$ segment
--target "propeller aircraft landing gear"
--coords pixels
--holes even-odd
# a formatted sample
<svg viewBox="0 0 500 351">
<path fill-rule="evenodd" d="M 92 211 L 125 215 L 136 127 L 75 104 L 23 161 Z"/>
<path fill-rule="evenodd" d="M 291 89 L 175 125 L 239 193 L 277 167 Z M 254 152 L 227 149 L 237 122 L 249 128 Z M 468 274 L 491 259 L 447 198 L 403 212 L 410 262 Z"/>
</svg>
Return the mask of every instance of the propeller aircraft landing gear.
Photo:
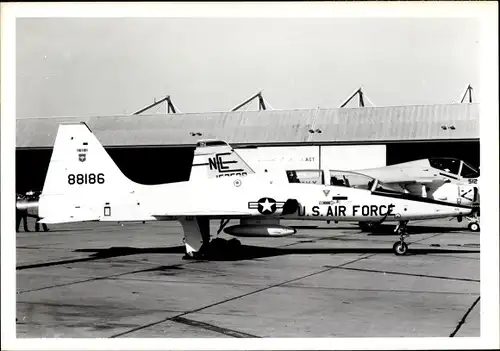
<svg viewBox="0 0 500 351">
<path fill-rule="evenodd" d="M 474 232 L 478 232 L 480 229 L 480 227 L 479 222 L 472 222 L 468 224 L 469 231 L 470 230 Z"/>
<path fill-rule="evenodd" d="M 474 207 L 474 209 L 472 213 L 468 216 L 464 217 L 469 221 L 468 228 L 468 229 L 474 232 L 478 232 L 480 229 L 480 222 L 479 211 L 479 207 Z"/>
<path fill-rule="evenodd" d="M 405 255 L 408 250 L 408 246 L 406 242 L 405 244 L 404 238 L 408 236 L 407 229 L 407 225 L 408 221 L 400 221 L 395 231 L 400 235 L 400 240 L 394 243 L 393 248 L 395 254 L 399 256 L 400 255 Z"/>
</svg>

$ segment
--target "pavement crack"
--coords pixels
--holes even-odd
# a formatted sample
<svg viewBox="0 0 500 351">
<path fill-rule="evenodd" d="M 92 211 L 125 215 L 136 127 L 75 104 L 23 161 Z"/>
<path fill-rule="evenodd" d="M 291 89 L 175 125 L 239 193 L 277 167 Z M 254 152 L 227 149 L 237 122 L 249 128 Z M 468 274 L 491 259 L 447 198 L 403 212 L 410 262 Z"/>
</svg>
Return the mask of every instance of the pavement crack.
<svg viewBox="0 0 500 351">
<path fill-rule="evenodd" d="M 422 277 L 440 279 L 457 281 L 480 282 L 480 280 L 476 279 L 462 278 L 458 278 L 442 276 L 438 276 L 422 274 L 407 273 L 392 271 L 387 271 L 367 269 L 356 268 L 337 266 L 331 268 L 335 268 L 347 270 L 376 273 L 390 274 L 407 276 Z"/>
<path fill-rule="evenodd" d="M 181 317 L 173 317 L 171 321 L 199 328 L 213 331 L 224 335 L 231 336 L 237 338 L 259 338 L 261 337 L 250 334 L 226 328 L 220 327 L 207 323 Z"/>
<path fill-rule="evenodd" d="M 165 318 L 161 320 L 151 323 L 134 328 L 127 331 L 110 336 L 110 338 L 114 338 L 119 337 L 141 330 L 160 324 L 164 322 L 190 314 L 198 312 L 216 306 L 239 299 L 252 295 L 277 287 L 281 286 L 303 279 L 316 275 L 321 274 L 334 269 L 339 268 L 345 265 L 353 263 L 368 258 L 376 254 L 371 254 L 360 257 L 337 266 L 333 266 L 299 277 L 265 287 L 246 293 L 214 303 L 195 309 L 182 313 L 176 316 Z"/>
<path fill-rule="evenodd" d="M 127 275 L 158 270 L 163 268 L 166 266 L 157 266 L 157 267 L 131 271 L 105 276 L 92 278 L 71 282 L 69 283 L 57 284 L 40 288 L 27 290 L 17 291 L 16 294 L 28 293 L 31 292 L 44 290 L 54 288 L 68 286 L 77 284 L 90 282 L 99 280 L 110 279 Z M 181 267 L 181 266 L 197 262 L 199 261 L 192 261 L 186 263 L 175 265 L 175 267 Z"/>
<path fill-rule="evenodd" d="M 450 335 L 449 337 L 454 337 L 460 329 L 465 322 L 467 317 L 477 304 L 480 300 L 480 295 L 474 302 L 471 306 L 467 311 L 459 322 L 455 329 Z"/>
<path fill-rule="evenodd" d="M 72 263 L 75 263 L 88 261 L 92 261 L 101 258 L 91 257 L 86 257 L 84 258 L 72 259 L 47 262 L 42 263 L 25 265 L 18 266 L 17 265 L 16 270 L 21 270 L 46 267 L 52 266 L 61 265 Z"/>
</svg>

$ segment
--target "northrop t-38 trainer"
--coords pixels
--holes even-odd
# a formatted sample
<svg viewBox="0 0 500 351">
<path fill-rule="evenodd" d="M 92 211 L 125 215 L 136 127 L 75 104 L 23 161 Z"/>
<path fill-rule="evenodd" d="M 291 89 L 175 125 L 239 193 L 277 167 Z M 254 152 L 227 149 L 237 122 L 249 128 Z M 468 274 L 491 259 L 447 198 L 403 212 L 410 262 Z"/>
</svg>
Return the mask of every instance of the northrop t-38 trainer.
<svg viewBox="0 0 500 351">
<path fill-rule="evenodd" d="M 199 143 L 195 156 L 197 166 L 193 165 L 193 176 L 202 172 L 214 172 L 233 175 L 199 179 L 191 177 L 190 181 L 156 185 L 144 185 L 133 182 L 123 174 L 85 123 L 73 124 L 60 124 L 42 193 L 39 200 L 39 215 L 42 223 L 61 223 L 87 221 L 147 221 L 178 220 L 183 228 L 186 251 L 189 256 L 200 256 L 210 245 L 209 220 L 221 220 L 220 232 L 231 219 L 239 219 L 241 224 L 224 229 L 226 233 L 236 236 L 280 236 L 294 234 L 296 230 L 279 224 L 280 219 L 351 221 L 397 221 L 400 238 L 393 246 L 395 254 L 400 255 L 407 253 L 408 246 L 405 242 L 407 220 L 463 216 L 471 213 L 473 207 L 427 199 L 390 190 L 374 178 L 352 173 L 350 187 L 294 183 L 278 181 L 270 174 L 256 174 L 227 143 L 220 141 L 203 142 Z"/>
</svg>

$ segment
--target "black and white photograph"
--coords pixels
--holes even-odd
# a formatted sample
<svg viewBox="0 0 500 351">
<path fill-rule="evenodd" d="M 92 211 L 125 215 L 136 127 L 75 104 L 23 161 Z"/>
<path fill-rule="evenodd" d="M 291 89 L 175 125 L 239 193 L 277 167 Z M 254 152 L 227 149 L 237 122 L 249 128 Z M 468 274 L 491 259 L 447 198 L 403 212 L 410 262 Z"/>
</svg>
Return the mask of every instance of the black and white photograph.
<svg viewBox="0 0 500 351">
<path fill-rule="evenodd" d="M 102 4 L 2 4 L 2 235 L 2 344 L 14 349 L 84 349 L 118 347 L 125 349 L 450 349 L 498 347 L 498 4 L 494 2 L 341 4 L 312 3 Z"/>
</svg>

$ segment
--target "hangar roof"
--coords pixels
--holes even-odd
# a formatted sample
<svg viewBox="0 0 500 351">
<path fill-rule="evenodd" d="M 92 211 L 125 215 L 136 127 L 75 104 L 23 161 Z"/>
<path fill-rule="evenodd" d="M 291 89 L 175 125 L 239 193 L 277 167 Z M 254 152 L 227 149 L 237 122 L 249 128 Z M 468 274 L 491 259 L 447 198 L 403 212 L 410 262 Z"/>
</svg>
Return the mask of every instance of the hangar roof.
<svg viewBox="0 0 500 351">
<path fill-rule="evenodd" d="M 85 121 L 104 146 L 164 146 L 195 145 L 198 139 L 220 138 L 232 144 L 294 144 L 302 142 L 317 143 L 355 143 L 406 141 L 479 139 L 479 104 L 463 104 L 423 105 L 351 108 L 245 111 L 171 114 L 106 116 L 35 118 L 21 118 L 16 120 L 16 147 L 21 148 L 52 148 L 59 123 Z"/>
</svg>

